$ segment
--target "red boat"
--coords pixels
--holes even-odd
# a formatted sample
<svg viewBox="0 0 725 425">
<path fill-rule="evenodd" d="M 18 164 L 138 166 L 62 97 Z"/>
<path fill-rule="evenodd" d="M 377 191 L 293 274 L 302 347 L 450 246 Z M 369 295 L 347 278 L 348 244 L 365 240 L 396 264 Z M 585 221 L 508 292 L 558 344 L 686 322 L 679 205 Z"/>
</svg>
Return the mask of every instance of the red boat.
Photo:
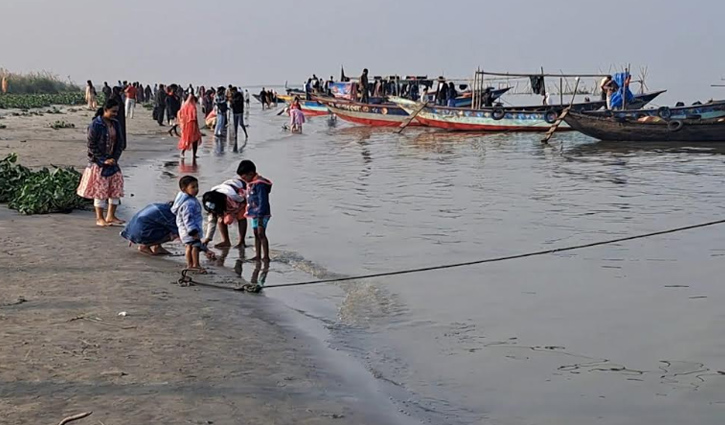
<svg viewBox="0 0 725 425">
<path fill-rule="evenodd" d="M 314 99 L 329 109 L 333 114 L 346 121 L 369 126 L 390 127 L 399 127 L 408 119 L 409 115 L 404 109 L 393 103 L 362 103 L 344 99 L 318 97 Z M 420 125 L 415 120 L 409 125 Z"/>
</svg>

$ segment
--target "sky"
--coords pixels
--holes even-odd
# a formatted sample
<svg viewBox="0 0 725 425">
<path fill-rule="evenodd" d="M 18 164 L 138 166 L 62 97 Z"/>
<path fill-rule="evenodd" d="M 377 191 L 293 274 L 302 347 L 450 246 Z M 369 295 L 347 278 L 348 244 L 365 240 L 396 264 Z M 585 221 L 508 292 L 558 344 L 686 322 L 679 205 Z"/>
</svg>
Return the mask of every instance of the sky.
<svg viewBox="0 0 725 425">
<path fill-rule="evenodd" d="M 725 88 L 710 88 L 711 84 L 725 83 L 724 26 L 719 22 L 725 14 L 725 0 L 616 0 L 595 2 L 588 0 L 445 0 L 214 0 L 3 0 L 0 9 L 0 66 L 18 72 L 46 70 L 81 83 L 90 78 L 96 82 L 124 80 L 202 85 L 233 84 L 243 86 L 299 84 L 312 74 L 339 77 L 341 65 L 349 76 L 357 76 L 366 66 L 373 75 L 406 74 L 468 78 L 478 66 L 488 71 L 537 72 L 542 67 L 550 73 L 597 73 L 631 64 L 635 78 L 641 67 L 648 67 L 647 84 L 650 89 L 669 89 L 666 101 L 690 101 L 725 97 Z"/>
</svg>

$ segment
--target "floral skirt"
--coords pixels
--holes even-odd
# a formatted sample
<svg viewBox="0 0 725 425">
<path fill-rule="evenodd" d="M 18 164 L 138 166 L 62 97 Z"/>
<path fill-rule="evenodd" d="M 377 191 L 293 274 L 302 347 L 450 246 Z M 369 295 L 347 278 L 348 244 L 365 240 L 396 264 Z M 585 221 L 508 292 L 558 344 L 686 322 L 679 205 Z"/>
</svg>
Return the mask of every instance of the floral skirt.
<svg viewBox="0 0 725 425">
<path fill-rule="evenodd" d="M 77 189 L 78 196 L 88 199 L 99 199 L 104 200 L 121 198 L 124 194 L 123 190 L 124 182 L 122 172 L 120 171 L 109 177 L 102 177 L 102 168 L 96 164 L 90 164 L 84 171 L 79 185 Z"/>
</svg>

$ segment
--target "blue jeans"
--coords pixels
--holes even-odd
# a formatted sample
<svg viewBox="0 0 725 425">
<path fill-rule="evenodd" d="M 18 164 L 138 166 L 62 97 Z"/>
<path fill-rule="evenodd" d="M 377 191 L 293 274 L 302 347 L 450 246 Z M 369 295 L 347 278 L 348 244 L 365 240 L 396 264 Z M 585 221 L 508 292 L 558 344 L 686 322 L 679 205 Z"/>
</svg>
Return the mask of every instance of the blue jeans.
<svg viewBox="0 0 725 425">
<path fill-rule="evenodd" d="M 238 133 L 240 125 L 246 136 L 247 136 L 247 133 L 246 128 L 244 122 L 244 113 L 234 113 L 233 115 L 234 127 L 234 131 L 235 140 L 236 142 Z"/>
<path fill-rule="evenodd" d="M 217 113 L 217 119 L 215 129 L 215 136 L 222 136 L 226 135 L 227 117 L 227 113 L 225 112 L 223 113 Z"/>
</svg>

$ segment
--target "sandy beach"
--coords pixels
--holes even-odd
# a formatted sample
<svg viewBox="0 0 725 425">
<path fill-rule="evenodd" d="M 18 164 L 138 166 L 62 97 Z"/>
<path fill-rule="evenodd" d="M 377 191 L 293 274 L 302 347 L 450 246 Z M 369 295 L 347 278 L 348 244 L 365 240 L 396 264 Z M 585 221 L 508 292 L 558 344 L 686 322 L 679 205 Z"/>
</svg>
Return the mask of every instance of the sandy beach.
<svg viewBox="0 0 725 425">
<path fill-rule="evenodd" d="M 57 423 L 64 417 L 93 410 L 93 415 L 74 424 L 271 424 L 386 423 L 374 417 L 366 403 L 341 384 L 339 372 L 317 361 L 315 342 L 298 334 L 275 301 L 250 295 L 235 296 L 198 287 L 182 288 L 171 284 L 178 276 L 179 264 L 141 255 L 118 236 L 119 228 L 95 228 L 91 212 L 77 212 L 67 215 L 21 216 L 3 206 L 0 210 L 2 290 L 0 294 L 0 402 L 1 424 L 26 424 Z M 33 167 L 56 165 L 85 166 L 85 130 L 92 113 L 82 109 L 62 115 L 10 116 L 11 111 L 1 111 L 7 128 L 0 131 L 0 155 L 17 151 L 21 163 Z M 129 147 L 121 160 L 122 167 L 176 149 L 173 139 L 158 141 L 163 132 L 144 109 L 137 108 L 137 117 L 129 122 Z M 74 129 L 53 130 L 47 125 L 58 118 L 76 124 Z"/>
</svg>

